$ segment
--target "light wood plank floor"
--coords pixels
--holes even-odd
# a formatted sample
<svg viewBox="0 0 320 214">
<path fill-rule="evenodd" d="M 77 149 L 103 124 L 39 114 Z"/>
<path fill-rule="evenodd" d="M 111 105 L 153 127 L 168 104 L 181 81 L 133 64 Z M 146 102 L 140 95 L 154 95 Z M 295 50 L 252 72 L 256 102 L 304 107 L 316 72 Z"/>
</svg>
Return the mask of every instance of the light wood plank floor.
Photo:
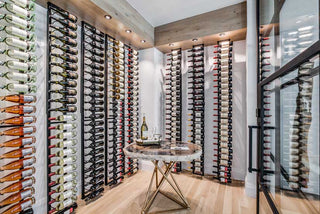
<svg viewBox="0 0 320 214">
<path fill-rule="evenodd" d="M 255 213 L 255 199 L 246 196 L 244 190 L 243 184 L 239 183 L 236 183 L 231 186 L 229 185 L 222 185 L 210 179 L 202 178 L 188 174 L 178 174 L 175 177 L 191 207 L 191 210 L 177 211 L 173 213 L 182 214 L 218 214 L 223 213 L 246 214 Z M 140 214 L 152 172 L 140 171 L 135 175 L 126 179 L 123 183 L 111 189 L 105 191 L 104 195 L 96 201 L 84 206 L 80 205 L 77 212 L 79 214 Z M 152 212 L 165 209 L 180 208 L 175 203 L 160 194 L 159 193 L 156 199 L 150 210 Z M 170 185 L 166 184 L 163 188 L 165 191 L 172 192 Z"/>
</svg>

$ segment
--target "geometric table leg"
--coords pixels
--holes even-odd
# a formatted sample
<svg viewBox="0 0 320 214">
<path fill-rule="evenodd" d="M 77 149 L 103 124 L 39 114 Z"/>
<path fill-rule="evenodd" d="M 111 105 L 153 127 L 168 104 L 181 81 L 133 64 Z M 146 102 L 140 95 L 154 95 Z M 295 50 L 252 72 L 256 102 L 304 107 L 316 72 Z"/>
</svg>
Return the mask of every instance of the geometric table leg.
<svg viewBox="0 0 320 214">
<path fill-rule="evenodd" d="M 145 201 L 141 213 L 143 214 L 147 214 L 158 193 L 162 194 L 166 197 L 170 199 L 181 206 L 182 206 L 182 208 L 167 210 L 165 211 L 171 211 L 185 209 L 191 208 L 190 207 L 186 199 L 183 195 L 178 184 L 177 183 L 172 174 L 171 171 L 175 163 L 175 162 L 172 161 L 168 163 L 163 162 L 165 166 L 165 170 L 163 171 L 159 165 L 159 161 L 152 161 L 154 165 L 155 168 L 154 168 L 150 183 L 147 192 Z M 177 194 L 182 201 L 182 202 L 160 190 L 165 181 L 169 183 L 169 184 Z M 151 194 L 151 191 L 154 178 L 155 178 L 155 182 L 156 190 Z M 159 182 L 158 174 L 158 170 L 162 176 Z M 173 183 L 169 178 L 169 174 L 173 181 Z M 149 195 L 152 195 L 151 196 L 149 199 Z"/>
</svg>

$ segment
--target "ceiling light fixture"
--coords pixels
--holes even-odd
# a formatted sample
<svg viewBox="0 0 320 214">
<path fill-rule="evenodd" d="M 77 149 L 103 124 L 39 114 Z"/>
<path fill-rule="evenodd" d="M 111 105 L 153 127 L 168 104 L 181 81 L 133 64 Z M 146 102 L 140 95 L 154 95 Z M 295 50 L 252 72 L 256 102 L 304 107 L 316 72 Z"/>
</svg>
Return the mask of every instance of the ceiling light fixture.
<svg viewBox="0 0 320 214">
<path fill-rule="evenodd" d="M 171 47 L 175 45 L 172 43 L 169 44 L 170 48 Z"/>
<path fill-rule="evenodd" d="M 105 15 L 105 17 L 107 20 L 111 20 L 112 18 L 113 17 L 109 15 Z"/>
<path fill-rule="evenodd" d="M 226 35 L 225 33 L 219 33 L 219 36 L 222 37 Z"/>
<path fill-rule="evenodd" d="M 147 41 L 145 40 L 141 40 L 141 43 L 145 43 Z"/>
<path fill-rule="evenodd" d="M 197 42 L 198 40 L 199 39 L 195 38 L 191 40 L 194 42 Z"/>
<path fill-rule="evenodd" d="M 125 30 L 126 33 L 131 33 L 133 32 L 129 29 Z"/>
</svg>

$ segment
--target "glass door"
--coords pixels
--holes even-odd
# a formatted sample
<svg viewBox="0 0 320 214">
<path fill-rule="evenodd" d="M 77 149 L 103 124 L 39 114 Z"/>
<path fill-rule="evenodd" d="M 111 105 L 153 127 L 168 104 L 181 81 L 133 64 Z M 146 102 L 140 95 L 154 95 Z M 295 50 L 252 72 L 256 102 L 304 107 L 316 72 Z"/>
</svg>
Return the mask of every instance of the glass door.
<svg viewBox="0 0 320 214">
<path fill-rule="evenodd" d="M 259 62 L 258 107 L 259 112 L 258 121 L 259 130 L 258 149 L 258 176 L 257 181 L 258 189 L 257 212 L 262 213 L 320 213 L 320 176 L 319 111 L 319 53 L 320 49 L 319 36 L 319 0 L 306 1 L 296 0 L 282 0 L 266 1 L 260 0 L 258 5 L 259 17 Z"/>
</svg>

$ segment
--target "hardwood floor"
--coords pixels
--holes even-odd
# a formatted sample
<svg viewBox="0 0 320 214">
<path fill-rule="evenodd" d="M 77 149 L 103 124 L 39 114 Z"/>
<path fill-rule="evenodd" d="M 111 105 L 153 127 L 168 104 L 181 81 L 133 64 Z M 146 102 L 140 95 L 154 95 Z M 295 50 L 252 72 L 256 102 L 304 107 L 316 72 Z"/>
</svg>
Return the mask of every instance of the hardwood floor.
<svg viewBox="0 0 320 214">
<path fill-rule="evenodd" d="M 191 207 L 191 210 L 176 211 L 170 213 L 187 214 L 218 214 L 223 213 L 227 214 L 231 213 L 236 214 L 246 214 L 255 213 L 255 199 L 248 197 L 245 195 L 243 183 L 237 182 L 231 185 L 222 185 L 212 179 L 202 178 L 188 174 L 184 174 L 175 175 L 175 177 Z M 135 175 L 126 179 L 123 183 L 111 189 L 107 189 L 102 197 L 95 201 L 87 205 L 80 205 L 77 212 L 79 214 L 140 214 L 152 172 L 140 171 Z M 166 209 L 180 208 L 175 203 L 160 194 L 159 193 L 149 212 L 153 212 Z M 163 189 L 168 192 L 172 192 L 170 185 L 166 183 Z"/>
</svg>

